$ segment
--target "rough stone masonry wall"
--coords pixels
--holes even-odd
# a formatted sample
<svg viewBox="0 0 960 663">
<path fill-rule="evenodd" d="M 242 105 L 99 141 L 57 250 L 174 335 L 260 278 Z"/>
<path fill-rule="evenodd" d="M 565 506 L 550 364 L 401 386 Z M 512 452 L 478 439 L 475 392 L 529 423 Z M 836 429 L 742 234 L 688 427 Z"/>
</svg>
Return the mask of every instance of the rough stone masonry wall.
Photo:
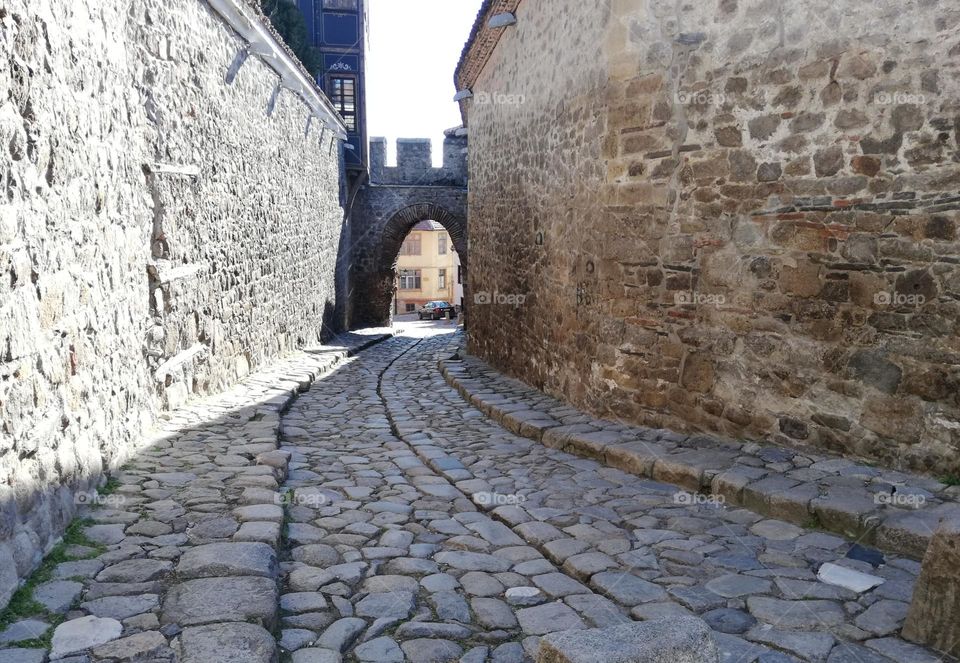
<svg viewBox="0 0 960 663">
<path fill-rule="evenodd" d="M 499 293 L 501 303 L 472 306 L 470 348 L 500 368 L 596 413 L 662 427 L 813 446 L 941 475 L 960 472 L 960 256 L 957 223 L 960 206 L 960 10 L 937 0 L 794 2 L 729 0 L 684 3 L 662 0 L 615 0 L 608 5 L 565 0 L 556 6 L 524 1 L 474 85 L 469 115 L 471 278 L 472 290 Z M 527 295 L 523 306 L 514 306 L 509 294 Z"/>
<path fill-rule="evenodd" d="M 0 605 L 5 604 L 19 577 L 29 572 L 75 514 L 74 497 L 131 454 L 156 415 L 191 396 L 223 389 L 258 364 L 321 336 L 324 313 L 333 307 L 333 271 L 341 221 L 336 150 L 315 124 L 307 134 L 307 105 L 285 89 L 275 95 L 278 75 L 251 56 L 228 85 L 224 79 L 242 44 L 203 2 L 196 0 L 71 0 L 0 0 L 0 313 Z"/>
</svg>

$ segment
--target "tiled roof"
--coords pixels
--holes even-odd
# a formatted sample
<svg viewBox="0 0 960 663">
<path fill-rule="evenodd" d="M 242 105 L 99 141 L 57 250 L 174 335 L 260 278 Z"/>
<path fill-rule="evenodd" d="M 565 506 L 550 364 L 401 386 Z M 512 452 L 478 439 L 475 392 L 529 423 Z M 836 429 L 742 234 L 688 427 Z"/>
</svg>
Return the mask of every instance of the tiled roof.
<svg viewBox="0 0 960 663">
<path fill-rule="evenodd" d="M 514 13 L 522 0 L 484 0 L 463 51 L 459 62 L 457 66 L 454 79 L 457 91 L 468 88 L 473 85 L 497 44 L 502 33 L 506 28 L 487 28 L 487 22 L 491 16 L 506 12 Z"/>
<path fill-rule="evenodd" d="M 417 230 L 438 231 L 445 230 L 444 226 L 436 221 L 430 220 L 425 220 L 417 223 L 411 230 Z"/>
</svg>

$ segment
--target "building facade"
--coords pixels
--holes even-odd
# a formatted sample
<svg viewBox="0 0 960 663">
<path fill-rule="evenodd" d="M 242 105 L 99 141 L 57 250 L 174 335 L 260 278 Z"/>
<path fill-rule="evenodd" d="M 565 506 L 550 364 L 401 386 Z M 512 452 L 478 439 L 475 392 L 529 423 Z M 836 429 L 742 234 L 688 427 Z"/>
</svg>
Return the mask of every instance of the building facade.
<svg viewBox="0 0 960 663">
<path fill-rule="evenodd" d="M 414 313 L 427 303 L 433 301 L 444 301 L 457 305 L 461 304 L 463 290 L 461 265 L 458 254 L 448 233 L 440 223 L 427 219 L 416 224 L 407 236 L 401 246 L 397 264 L 397 280 L 393 311 L 396 314 Z"/>
<path fill-rule="evenodd" d="M 348 139 L 345 143 L 344 160 L 347 171 L 355 173 L 366 171 L 367 165 L 367 136 L 365 102 L 365 56 L 368 37 L 368 16 L 366 0 L 297 0 L 299 8 L 303 14 L 311 44 L 320 51 L 323 63 L 323 70 L 317 74 L 317 82 L 333 103 L 347 126 Z"/>
<path fill-rule="evenodd" d="M 846 0 L 786 4 L 754 0 L 688 3 L 614 0 L 603 10 L 579 0 L 486 0 L 455 77 L 470 137 L 469 184 L 470 289 L 499 295 L 470 305 L 469 348 L 502 370 L 598 414 L 658 427 L 815 447 L 942 476 L 960 471 L 960 195 L 960 21 L 941 4 L 916 0 Z"/>
</svg>

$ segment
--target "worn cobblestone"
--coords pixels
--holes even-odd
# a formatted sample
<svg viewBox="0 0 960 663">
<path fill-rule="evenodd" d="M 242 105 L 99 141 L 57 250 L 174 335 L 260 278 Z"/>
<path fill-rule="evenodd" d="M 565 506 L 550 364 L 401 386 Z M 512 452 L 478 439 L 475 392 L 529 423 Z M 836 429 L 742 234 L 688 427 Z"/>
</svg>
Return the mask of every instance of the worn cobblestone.
<svg viewBox="0 0 960 663">
<path fill-rule="evenodd" d="M 725 660 L 844 660 L 865 651 L 878 660 L 922 660 L 927 651 L 896 638 L 919 565 L 892 554 L 878 567 L 846 557 L 849 539 L 799 527 L 734 506 L 684 501 L 679 487 L 645 478 L 517 436 L 464 402 L 436 368 L 437 357 L 449 357 L 460 339 L 426 326 L 375 346 L 328 370 L 279 417 L 292 395 L 274 397 L 268 407 L 231 396 L 218 424 L 198 426 L 199 410 L 178 420 L 165 443 L 135 459 L 118 478 L 119 506 L 90 509 L 95 531 L 113 541 L 90 563 L 79 606 L 68 618 L 111 616 L 124 620 L 114 639 L 86 652 L 92 662 L 114 660 L 116 651 L 146 652 L 156 660 L 218 661 L 245 648 L 258 660 L 290 655 L 290 661 L 397 660 L 531 661 L 542 636 L 561 630 L 608 627 L 640 620 L 696 615 L 705 619 Z M 873 575 L 885 582 L 862 593 L 820 582 L 816 571 L 825 561 Z M 240 522 L 277 524 L 283 516 L 287 525 L 277 547 L 238 540 Z M 197 583 L 250 585 L 241 592 L 224 586 L 194 589 Z M 264 452 L 289 464 L 258 463 Z"/>
</svg>

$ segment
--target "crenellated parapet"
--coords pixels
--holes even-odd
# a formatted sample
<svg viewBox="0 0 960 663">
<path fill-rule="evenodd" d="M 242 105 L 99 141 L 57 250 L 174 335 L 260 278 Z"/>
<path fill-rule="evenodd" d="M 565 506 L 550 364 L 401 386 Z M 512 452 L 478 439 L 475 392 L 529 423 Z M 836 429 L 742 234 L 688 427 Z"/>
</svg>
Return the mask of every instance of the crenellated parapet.
<svg viewBox="0 0 960 663">
<path fill-rule="evenodd" d="M 446 131 L 443 147 L 443 165 L 438 168 L 432 166 L 432 140 L 424 138 L 401 138 L 396 141 L 397 155 L 397 166 L 386 167 L 386 139 L 382 137 L 370 138 L 370 169 L 371 185 L 412 186 L 454 186 L 465 187 L 467 182 L 467 137 L 463 130 L 455 129 Z"/>
</svg>

